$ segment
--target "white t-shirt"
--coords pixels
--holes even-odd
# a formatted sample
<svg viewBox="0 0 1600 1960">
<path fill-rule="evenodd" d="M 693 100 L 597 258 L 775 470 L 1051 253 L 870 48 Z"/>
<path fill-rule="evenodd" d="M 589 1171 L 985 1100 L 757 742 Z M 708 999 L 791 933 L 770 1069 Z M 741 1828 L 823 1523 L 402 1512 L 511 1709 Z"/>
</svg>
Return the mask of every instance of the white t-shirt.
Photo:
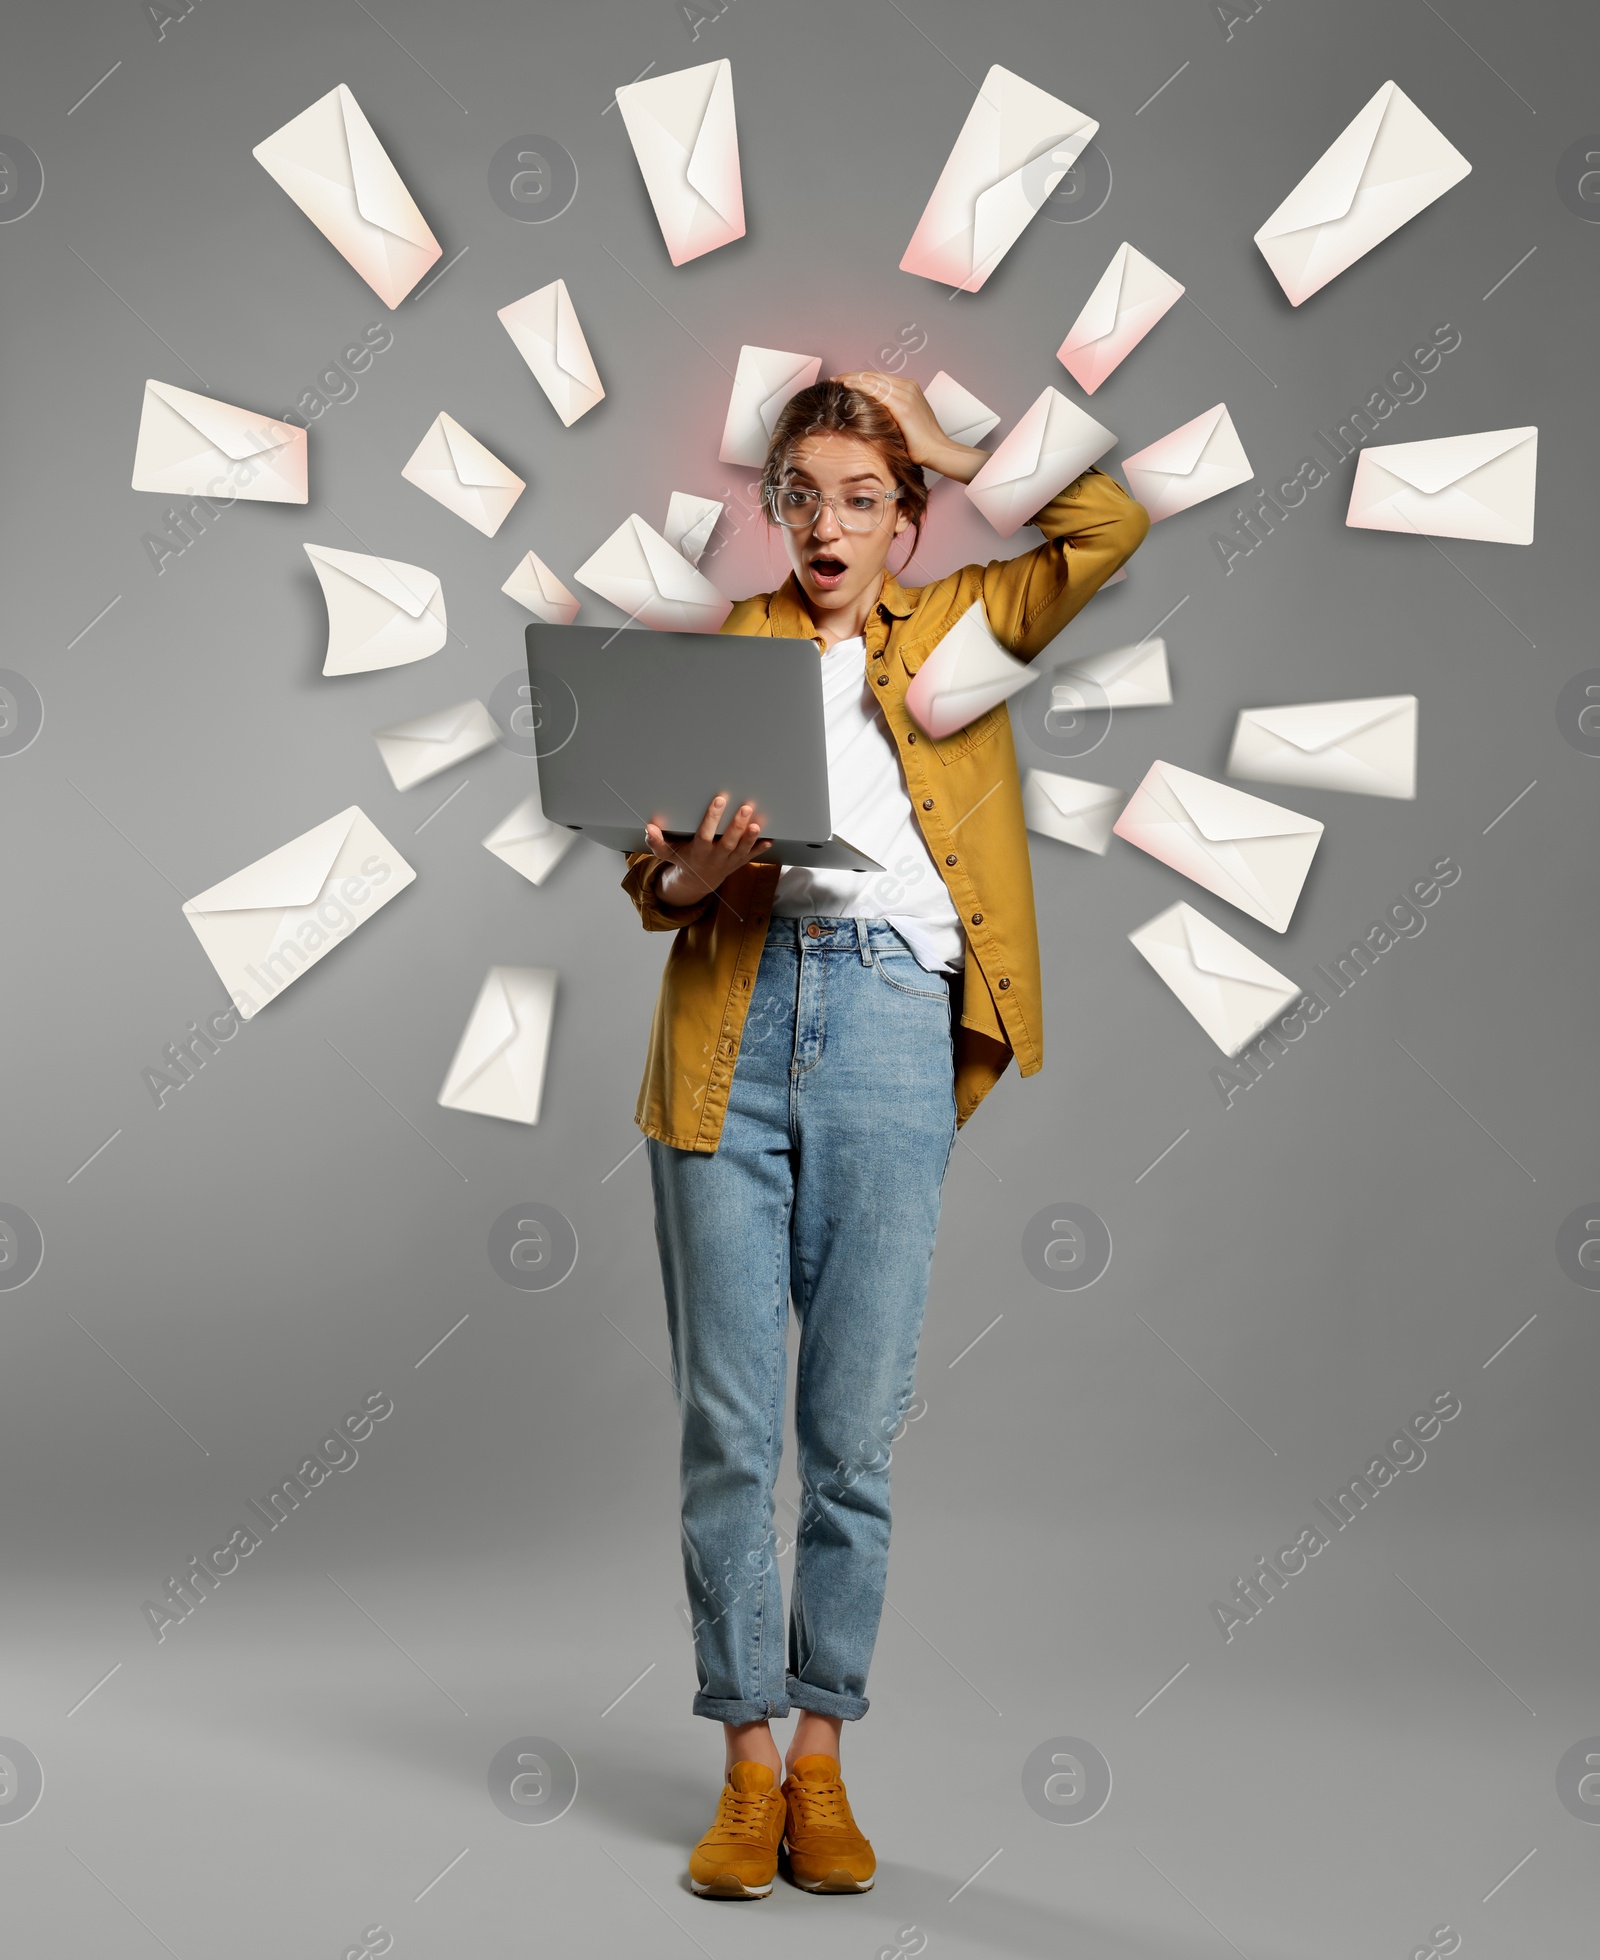
<svg viewBox="0 0 1600 1960">
<path fill-rule="evenodd" d="M 952 971 L 964 966 L 965 943 L 958 915 L 917 825 L 893 738 L 867 678 L 865 640 L 859 636 L 836 643 L 821 658 L 830 804 L 834 833 L 886 867 L 881 873 L 787 866 L 781 872 L 771 910 L 776 916 L 882 917 L 896 928 L 928 971 Z"/>
</svg>

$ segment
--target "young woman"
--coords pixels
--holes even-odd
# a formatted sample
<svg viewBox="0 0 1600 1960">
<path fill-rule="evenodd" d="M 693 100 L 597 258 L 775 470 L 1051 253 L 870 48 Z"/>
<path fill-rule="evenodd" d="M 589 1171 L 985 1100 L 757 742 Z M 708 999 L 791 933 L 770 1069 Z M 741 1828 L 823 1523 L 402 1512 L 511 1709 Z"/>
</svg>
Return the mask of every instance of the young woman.
<svg viewBox="0 0 1600 1960">
<path fill-rule="evenodd" d="M 1016 1054 L 1024 1076 L 1042 1066 L 1039 958 L 1018 772 L 1004 704 L 940 741 L 917 729 L 903 702 L 909 679 L 962 613 L 981 601 L 993 635 L 1019 658 L 1034 658 L 1144 539 L 1148 515 L 1111 477 L 1091 468 L 1034 515 L 1045 544 L 908 589 L 887 566 L 893 541 L 909 530 L 914 553 L 928 505 L 922 467 L 969 482 L 987 455 L 946 439 L 916 383 L 867 370 L 818 382 L 789 401 L 775 427 L 761 483 L 765 515 L 782 529 L 792 570 L 782 587 L 734 606 L 724 633 L 812 638 L 820 649 L 834 830 L 887 868 L 883 873 L 820 871 L 763 862 L 755 807 L 713 799 L 694 838 L 673 844 L 652 824 L 623 881 L 647 929 L 676 932 L 663 973 L 636 1119 L 647 1135 L 681 1434 L 682 1543 L 699 1681 L 693 1711 L 724 1724 L 726 1778 L 715 1820 L 689 1859 L 694 1891 L 722 1898 L 769 1894 L 782 1848 L 789 1878 L 809 1891 L 864 1891 L 873 1884 L 874 1852 L 854 1822 L 839 1773 L 841 1724 L 861 1717 L 888 1567 L 888 1452 L 910 1398 L 944 1174 L 957 1130 Z M 795 1409 L 800 1489 L 786 1649 L 772 1507 L 784 1425 L 787 1307 L 792 1295 L 800 1327 Z M 768 1724 L 794 1711 L 799 1716 L 783 1764 Z"/>
</svg>

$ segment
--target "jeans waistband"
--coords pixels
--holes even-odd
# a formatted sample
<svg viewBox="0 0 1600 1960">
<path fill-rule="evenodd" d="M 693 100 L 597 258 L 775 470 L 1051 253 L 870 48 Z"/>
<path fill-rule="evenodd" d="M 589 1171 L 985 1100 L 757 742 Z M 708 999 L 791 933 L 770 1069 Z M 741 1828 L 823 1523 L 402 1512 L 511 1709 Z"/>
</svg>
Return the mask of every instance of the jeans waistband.
<svg viewBox="0 0 1600 1960">
<path fill-rule="evenodd" d="M 908 944 L 896 929 L 884 919 L 805 915 L 801 916 L 772 916 L 769 922 L 765 941 L 794 947 L 802 951 L 845 951 L 857 953 L 865 965 L 874 951 L 908 951 Z"/>
</svg>

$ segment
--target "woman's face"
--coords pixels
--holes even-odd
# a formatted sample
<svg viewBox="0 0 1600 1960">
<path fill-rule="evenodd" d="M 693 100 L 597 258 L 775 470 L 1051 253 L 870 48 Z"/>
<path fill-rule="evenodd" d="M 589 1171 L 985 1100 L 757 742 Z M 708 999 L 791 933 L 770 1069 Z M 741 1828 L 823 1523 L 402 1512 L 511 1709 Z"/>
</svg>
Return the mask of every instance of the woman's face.
<svg viewBox="0 0 1600 1960">
<path fill-rule="evenodd" d="M 809 488 L 836 502 L 820 504 L 814 521 L 805 529 L 780 525 L 793 570 L 814 619 L 825 613 L 848 610 L 873 589 L 885 568 L 892 541 L 909 522 L 899 502 L 885 505 L 875 530 L 851 530 L 840 525 L 835 509 L 850 510 L 850 499 L 883 498 L 896 488 L 892 474 L 876 448 L 856 436 L 826 430 L 804 438 L 792 448 L 783 488 Z"/>
</svg>

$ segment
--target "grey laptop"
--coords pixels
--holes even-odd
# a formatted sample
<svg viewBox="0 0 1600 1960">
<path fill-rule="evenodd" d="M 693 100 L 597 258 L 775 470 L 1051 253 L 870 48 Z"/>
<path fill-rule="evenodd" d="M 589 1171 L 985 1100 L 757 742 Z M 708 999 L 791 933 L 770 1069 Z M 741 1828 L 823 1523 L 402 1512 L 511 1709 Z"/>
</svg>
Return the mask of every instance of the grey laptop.
<svg viewBox="0 0 1600 1960">
<path fill-rule="evenodd" d="M 532 710 L 536 725 L 541 804 L 547 818 L 622 852 L 646 848 L 645 821 L 658 821 L 668 841 L 683 841 L 696 831 L 713 794 L 728 793 L 727 815 L 751 798 L 770 844 L 756 861 L 868 872 L 884 869 L 877 861 L 832 833 L 820 660 L 813 640 L 536 623 L 525 630 Z"/>
</svg>

